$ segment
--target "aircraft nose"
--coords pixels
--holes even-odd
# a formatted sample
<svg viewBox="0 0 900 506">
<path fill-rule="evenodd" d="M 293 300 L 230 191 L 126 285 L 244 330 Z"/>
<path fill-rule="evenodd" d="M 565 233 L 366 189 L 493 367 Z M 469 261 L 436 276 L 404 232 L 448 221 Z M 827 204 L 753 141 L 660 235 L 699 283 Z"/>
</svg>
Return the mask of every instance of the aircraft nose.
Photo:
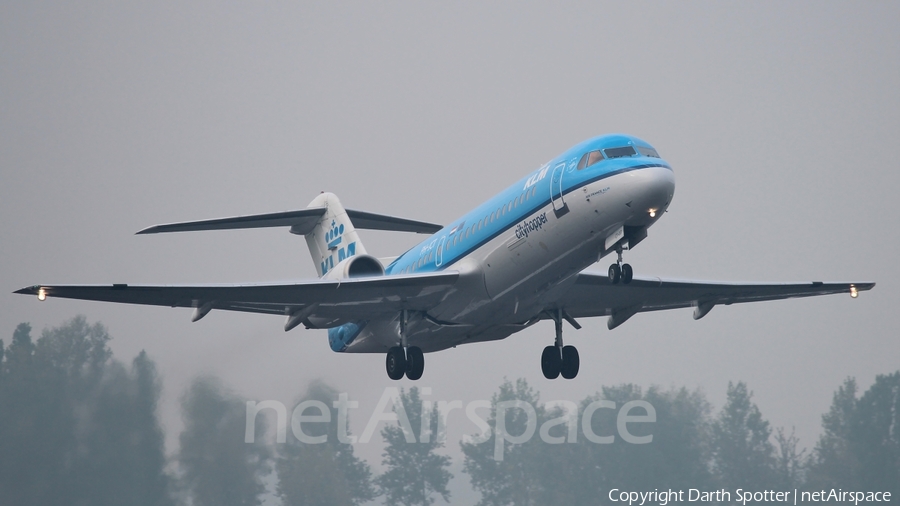
<svg viewBox="0 0 900 506">
<path fill-rule="evenodd" d="M 666 210 L 674 197 L 675 183 L 674 174 L 672 170 L 666 167 L 651 167 L 639 170 L 638 183 L 633 194 L 634 198 L 632 205 L 635 210 L 641 222 L 652 222 L 658 219 Z"/>
</svg>

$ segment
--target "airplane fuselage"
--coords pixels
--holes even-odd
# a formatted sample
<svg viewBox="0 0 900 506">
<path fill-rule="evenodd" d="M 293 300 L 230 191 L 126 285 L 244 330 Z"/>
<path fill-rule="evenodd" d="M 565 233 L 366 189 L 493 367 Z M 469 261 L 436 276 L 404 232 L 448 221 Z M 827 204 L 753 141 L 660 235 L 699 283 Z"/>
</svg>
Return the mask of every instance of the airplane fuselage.
<svg viewBox="0 0 900 506">
<path fill-rule="evenodd" d="M 541 371 L 546 379 L 575 379 L 581 366 L 577 347 L 563 343 L 563 323 L 580 329 L 579 318 L 605 317 L 611 331 L 638 313 L 692 307 L 694 320 L 704 318 L 715 306 L 845 293 L 854 298 L 875 286 L 873 282 L 729 283 L 681 281 L 635 276 L 633 267 L 622 259 L 623 250 L 631 250 L 647 236 L 647 230 L 665 213 L 674 195 L 674 172 L 651 145 L 635 137 L 617 134 L 598 137 L 578 144 L 528 174 L 499 194 L 447 226 L 345 208 L 334 193 L 319 193 L 306 209 L 158 225 L 144 229 L 139 234 L 274 227 L 289 227 L 291 233 L 304 236 L 319 278 L 286 283 L 203 285 L 69 285 L 35 284 L 15 291 L 44 300 L 50 297 L 193 308 L 192 322 L 200 320 L 215 309 L 283 316 L 285 332 L 298 327 L 327 330 L 329 345 L 336 352 L 385 353 L 385 369 L 390 380 L 422 378 L 426 353 L 470 343 L 503 339 L 542 320 L 552 320 L 555 326 L 554 342 L 541 352 Z M 388 230 L 431 234 L 425 240 L 394 259 L 384 260 L 369 255 L 356 229 Z M 582 271 L 613 251 L 617 256 L 605 275 Z"/>
<path fill-rule="evenodd" d="M 675 185 L 673 170 L 648 143 L 629 135 L 607 135 L 580 143 L 535 170 L 487 202 L 463 216 L 397 258 L 385 268 L 385 275 L 429 272 L 451 269 L 461 272 L 456 288 L 428 311 L 410 313 L 406 331 L 409 344 L 429 353 L 466 343 L 502 339 L 536 322 L 541 313 L 549 310 L 578 273 L 607 254 L 636 245 L 671 204 Z M 400 317 L 392 320 L 359 321 L 329 329 L 331 349 L 344 352 L 381 353 L 398 344 Z"/>
</svg>

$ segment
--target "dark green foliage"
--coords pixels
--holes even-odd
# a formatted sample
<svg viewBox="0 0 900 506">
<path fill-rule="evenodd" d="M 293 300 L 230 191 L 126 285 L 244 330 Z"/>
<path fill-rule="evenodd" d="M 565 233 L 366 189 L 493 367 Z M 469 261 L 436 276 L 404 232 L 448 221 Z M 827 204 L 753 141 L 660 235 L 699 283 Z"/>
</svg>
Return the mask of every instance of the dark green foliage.
<svg viewBox="0 0 900 506">
<path fill-rule="evenodd" d="M 599 435 L 616 435 L 615 441 L 609 445 L 583 444 L 595 468 L 603 469 L 603 489 L 628 487 L 632 490 L 644 490 L 677 488 L 689 483 L 696 483 L 694 488 L 710 486 L 712 482 L 708 464 L 711 450 L 709 443 L 710 436 L 709 405 L 699 392 L 690 392 L 685 389 L 663 391 L 658 388 L 649 388 L 645 394 L 638 386 L 628 384 L 616 387 L 602 387 L 602 395 L 583 401 L 583 407 L 591 400 L 599 398 L 615 401 L 616 409 L 600 409 L 594 416 L 596 428 L 594 432 Z M 643 401 L 652 406 L 656 414 L 656 421 L 652 423 L 633 423 L 626 426 L 628 433 L 638 437 L 652 435 L 652 441 L 644 444 L 634 444 L 627 442 L 617 426 L 619 417 L 631 401 Z M 634 415 L 645 413 L 644 409 L 639 407 L 627 412 Z"/>
<path fill-rule="evenodd" d="M 111 358 L 106 329 L 100 324 L 88 325 L 84 317 L 77 317 L 59 327 L 45 331 L 35 344 L 31 341 L 29 324 L 19 324 L 0 367 L 0 435 L 0 494 L 9 504 L 160 505 L 172 504 L 168 478 L 164 471 L 165 462 L 163 436 L 156 417 L 159 383 L 153 363 L 143 353 L 136 358 L 130 372 Z"/>
<path fill-rule="evenodd" d="M 182 411 L 185 427 L 180 437 L 179 463 L 183 474 L 183 483 L 190 495 L 194 506 L 254 506 L 260 504 L 260 496 L 265 490 L 263 478 L 269 470 L 269 449 L 258 440 L 265 431 L 264 424 L 258 424 L 255 443 L 245 443 L 246 405 L 236 396 L 224 388 L 218 379 L 210 377 L 201 377 L 194 380 L 182 398 Z"/>
<path fill-rule="evenodd" d="M 543 466 L 543 452 L 548 449 L 539 438 L 533 437 L 523 444 L 513 445 L 505 443 L 502 460 L 495 460 L 498 403 L 506 401 L 524 401 L 535 408 L 538 426 L 548 417 L 539 401 L 539 396 L 527 383 L 525 379 L 518 379 L 515 385 L 506 380 L 491 400 L 491 409 L 487 422 L 491 431 L 491 438 L 484 442 L 462 442 L 461 447 L 465 457 L 464 470 L 469 476 L 474 489 L 481 493 L 482 498 L 478 505 L 516 505 L 535 504 L 542 492 L 540 476 Z M 504 422 L 506 433 L 515 436 L 523 435 L 528 427 L 527 413 L 521 409 L 506 409 Z"/>
<path fill-rule="evenodd" d="M 829 483 L 837 487 L 844 487 L 849 488 L 859 481 L 859 465 L 850 445 L 853 420 L 855 413 L 857 386 L 854 379 L 849 378 L 838 388 L 833 397 L 833 402 L 829 412 L 822 417 L 823 433 L 820 437 L 810 463 L 810 483 L 814 485 Z"/>
<path fill-rule="evenodd" d="M 900 371 L 889 375 L 878 375 L 873 386 L 861 396 L 858 402 L 850 441 L 860 467 L 862 480 L 858 485 L 865 490 L 891 490 L 895 496 L 900 497 Z"/>
<path fill-rule="evenodd" d="M 793 428 L 790 435 L 786 434 L 784 428 L 777 428 L 775 439 L 776 445 L 776 457 L 775 473 L 780 483 L 780 488 L 783 489 L 799 488 L 805 484 L 805 478 L 806 470 L 804 454 L 807 450 L 799 448 L 799 439 L 795 436 Z"/>
<path fill-rule="evenodd" d="M 382 462 L 388 469 L 375 480 L 381 494 L 385 496 L 388 504 L 419 505 L 427 506 L 435 502 L 434 494 L 438 494 L 447 502 L 450 495 L 447 486 L 452 475 L 447 469 L 450 464 L 450 457 L 435 453 L 445 446 L 439 435 L 439 414 L 436 404 L 428 408 L 423 402 L 418 388 L 414 387 L 407 392 L 401 391 L 400 396 L 402 411 L 395 406 L 394 410 L 401 418 L 404 413 L 414 434 L 408 434 L 401 425 L 400 421 L 395 425 L 386 426 L 381 432 L 386 444 Z"/>
<path fill-rule="evenodd" d="M 332 406 L 339 394 L 332 388 L 320 382 L 313 382 L 299 402 L 318 401 L 325 405 L 330 413 L 330 423 L 301 423 L 302 432 L 312 437 L 327 436 L 326 442 L 314 444 L 303 443 L 291 437 L 286 445 L 279 445 L 276 469 L 278 476 L 278 493 L 285 506 L 342 505 L 354 505 L 373 499 L 375 494 L 371 481 L 371 473 L 368 464 L 355 456 L 351 445 L 338 441 L 338 410 Z M 310 408 L 302 414 L 313 415 L 321 414 L 318 409 Z M 347 435 L 347 425 L 342 428 Z"/>
<path fill-rule="evenodd" d="M 900 496 L 900 371 L 887 375 L 878 375 L 873 386 L 857 399 L 857 386 L 855 380 L 849 379 L 835 392 L 832 405 L 829 412 L 823 416 L 823 432 L 809 461 L 809 484 L 815 487 L 832 486 L 846 489 L 891 491 L 894 496 Z"/>
<path fill-rule="evenodd" d="M 709 437 L 708 404 L 701 394 L 683 389 L 665 391 L 652 387 L 644 394 L 634 384 L 603 388 L 602 392 L 568 408 L 577 410 L 577 414 L 556 407 L 548 409 L 540 405 L 538 396 L 522 379 L 514 385 L 506 381 L 492 400 L 493 407 L 488 421 L 493 434 L 487 443 L 462 443 L 466 470 L 474 486 L 482 495 L 481 505 L 573 504 L 595 504 L 613 487 L 641 490 L 677 488 L 687 483 L 703 488 L 713 482 L 708 468 L 710 452 L 707 441 Z M 498 402 L 517 399 L 527 402 L 535 408 L 536 428 L 534 436 L 521 445 L 508 445 L 501 462 L 494 459 Z M 627 424 L 628 432 L 635 437 L 653 435 L 652 443 L 632 444 L 622 440 L 617 427 L 617 417 L 620 409 L 629 401 L 647 401 L 655 408 L 657 422 L 651 424 L 641 423 Z M 586 441 L 582 415 L 591 403 L 601 399 L 614 402 L 616 407 L 596 409 L 591 417 L 589 431 L 599 437 L 613 436 L 612 443 L 604 444 Z M 506 411 L 506 427 L 509 434 L 518 435 L 524 432 L 527 419 L 523 410 Z M 547 442 L 540 435 L 541 426 L 550 421 Z M 642 415 L 647 412 L 638 406 L 631 414 Z M 576 431 L 569 435 L 569 423 L 574 423 Z"/>
<path fill-rule="evenodd" d="M 741 488 L 751 490 L 762 490 L 776 482 L 775 470 L 776 466 L 774 445 L 770 442 L 771 429 L 755 404 L 751 401 L 752 393 L 748 391 L 746 384 L 739 382 L 735 385 L 729 382 L 726 403 L 713 425 L 712 435 L 714 471 L 721 485 L 730 490 Z"/>
<path fill-rule="evenodd" d="M 483 505 L 576 504 L 607 503 L 609 489 L 641 490 L 742 488 L 746 489 L 853 490 L 889 491 L 900 498 L 900 372 L 880 376 L 862 395 L 851 378 L 836 390 L 831 408 L 822 418 L 823 432 L 808 458 L 795 435 L 769 426 L 744 383 L 728 384 L 727 402 L 714 417 L 702 393 L 679 389 L 640 388 L 632 384 L 606 388 L 576 404 L 542 406 L 538 393 L 524 380 L 503 383 L 483 414 L 491 432 L 487 442 L 463 442 L 464 468 Z M 7 346 L 0 340 L 0 503 L 20 505 L 173 505 L 173 479 L 165 472 L 164 436 L 156 415 L 161 386 L 154 364 L 142 351 L 128 368 L 113 359 L 106 329 L 79 316 L 32 339 L 30 324 L 19 324 Z M 265 489 L 263 480 L 271 470 L 272 449 L 262 442 L 245 443 L 246 404 L 212 378 L 200 378 L 191 385 L 181 403 L 186 427 L 180 438 L 181 484 L 194 505 L 258 505 Z M 353 446 L 338 440 L 348 427 L 333 406 L 338 394 L 325 384 L 313 383 L 301 401 L 320 401 L 332 419 L 330 423 L 303 423 L 304 434 L 328 437 L 324 444 L 301 443 L 294 438 L 276 448 L 277 491 L 284 505 L 358 505 L 376 498 L 369 464 L 354 455 Z M 425 505 L 448 499 L 449 457 L 440 455 L 439 414 L 414 388 L 400 396 L 416 442 L 410 443 L 400 423 L 383 428 L 385 473 L 373 481 L 388 504 Z M 623 440 L 617 417 L 627 402 L 648 402 L 657 417 L 654 423 L 629 422 L 627 432 L 636 437 L 652 435 L 652 442 L 636 445 Z M 502 423 L 511 437 L 534 431 L 522 444 L 495 445 L 499 404 L 515 400 L 534 407 L 533 427 L 524 409 L 507 409 Z M 587 428 L 596 436 L 613 436 L 611 445 L 587 441 L 582 415 L 590 403 L 601 400 L 616 404 L 595 410 Z M 256 441 L 261 441 L 265 423 L 257 423 Z M 423 412 L 426 419 L 427 443 L 422 439 Z M 650 412 L 637 406 L 632 415 Z M 499 448 L 504 459 L 494 460 Z"/>
</svg>

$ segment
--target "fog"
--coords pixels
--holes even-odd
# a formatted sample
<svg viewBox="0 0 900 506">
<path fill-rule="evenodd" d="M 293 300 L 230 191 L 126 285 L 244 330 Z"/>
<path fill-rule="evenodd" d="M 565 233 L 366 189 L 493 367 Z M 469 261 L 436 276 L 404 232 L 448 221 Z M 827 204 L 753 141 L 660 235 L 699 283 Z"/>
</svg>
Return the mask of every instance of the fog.
<svg viewBox="0 0 900 506">
<path fill-rule="evenodd" d="M 540 351 L 553 339 L 552 323 L 544 322 L 505 340 L 427 354 L 425 375 L 415 385 L 431 388 L 431 400 L 489 400 L 504 379 L 526 378 L 545 400 L 580 401 L 608 384 L 699 388 L 717 409 L 725 403 L 728 381 L 745 381 L 764 416 L 776 427 L 795 427 L 802 447 L 813 447 L 835 390 L 849 376 L 868 389 L 878 375 L 900 369 L 900 343 L 897 339 L 898 220 L 893 197 L 900 185 L 894 152 L 900 129 L 900 6 L 894 3 L 683 4 L 571 4 L 539 6 L 512 4 L 250 3 L 130 4 L 7 2 L 0 7 L 0 275 L 6 290 L 0 301 L 0 335 L 7 343 L 18 323 L 28 321 L 37 332 L 80 314 L 108 326 L 113 354 L 126 362 L 144 349 L 156 364 L 163 385 L 160 410 L 168 454 L 177 453 L 182 422 L 179 399 L 197 375 L 215 375 L 243 398 L 292 404 L 312 380 L 321 379 L 360 404 L 350 421 L 353 433 L 361 433 L 386 387 L 414 385 L 386 379 L 383 355 L 341 355 L 329 350 L 324 331 L 283 330 L 279 317 L 215 312 L 192 325 L 189 310 L 22 297 L 11 291 L 38 283 L 186 284 L 296 280 L 316 276 L 304 240 L 278 229 L 135 236 L 134 232 L 152 224 L 304 208 L 320 191 L 333 191 L 351 208 L 446 224 L 575 143 L 602 133 L 625 132 L 648 140 L 675 169 L 676 194 L 668 213 L 626 258 L 639 275 L 723 281 L 876 281 L 876 289 L 862 294 L 718 307 L 698 322 L 685 310 L 638 315 L 611 332 L 603 319 L 581 321 L 582 330 L 566 329 L 566 342 L 580 347 L 582 370 L 574 381 L 545 381 L 539 370 Z M 367 250 L 377 256 L 396 255 L 417 242 L 421 235 L 361 231 Z M 379 470 L 382 445 L 356 444 L 356 453 Z M 452 441 L 475 429 L 461 414 L 448 422 Z M 445 451 L 459 462 L 460 446 L 453 441 Z"/>
</svg>

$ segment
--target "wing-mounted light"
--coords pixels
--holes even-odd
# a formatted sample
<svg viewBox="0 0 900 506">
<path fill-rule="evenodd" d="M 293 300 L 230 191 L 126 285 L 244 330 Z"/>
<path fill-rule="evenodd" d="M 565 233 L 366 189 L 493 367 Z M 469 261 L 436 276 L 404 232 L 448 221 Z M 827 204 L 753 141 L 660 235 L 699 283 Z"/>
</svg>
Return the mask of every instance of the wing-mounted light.
<svg viewBox="0 0 900 506">
<path fill-rule="evenodd" d="M 851 284 L 850 287 L 850 294 L 851 298 L 857 298 L 859 294 L 858 295 L 858 290 L 855 285 Z"/>
</svg>

